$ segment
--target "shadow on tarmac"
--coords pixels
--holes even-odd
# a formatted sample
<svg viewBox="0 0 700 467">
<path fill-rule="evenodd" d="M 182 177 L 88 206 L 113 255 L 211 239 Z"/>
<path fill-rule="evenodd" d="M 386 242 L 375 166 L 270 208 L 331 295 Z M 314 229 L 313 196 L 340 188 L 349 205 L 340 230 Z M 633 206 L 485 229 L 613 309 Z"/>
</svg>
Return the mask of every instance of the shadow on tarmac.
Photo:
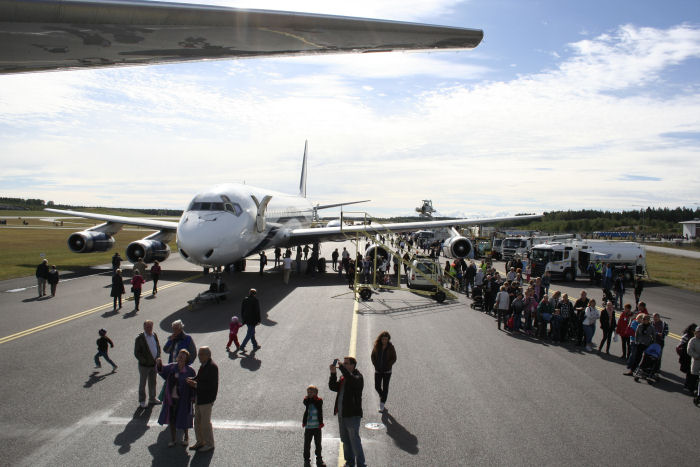
<svg viewBox="0 0 700 467">
<path fill-rule="evenodd" d="M 199 333 L 205 333 L 228 330 L 230 320 L 233 315 L 240 317 L 240 308 L 242 300 L 247 296 L 250 288 L 256 288 L 261 307 L 261 326 L 274 326 L 278 323 L 268 317 L 268 312 L 295 290 L 302 287 L 329 287 L 344 284 L 345 280 L 339 280 L 335 274 L 318 274 L 314 276 L 302 274 L 293 274 L 289 284 L 285 285 L 282 280 L 282 273 L 270 273 L 267 269 L 265 274 L 261 277 L 258 272 L 238 272 L 230 274 L 221 274 L 230 293 L 227 298 L 219 303 L 209 302 L 204 302 L 191 306 L 185 305 L 164 318 L 160 321 L 159 326 L 162 331 L 170 333 L 172 322 L 180 318 L 186 326 L 186 332 Z M 211 274 L 195 279 L 189 283 L 207 285 L 200 291 L 204 293 L 215 276 Z"/>
<path fill-rule="evenodd" d="M 415 455 L 419 453 L 418 440 L 416 436 L 410 432 L 402 425 L 386 410 L 382 414 L 382 422 L 386 427 L 387 436 L 391 437 L 397 447 L 410 454 Z"/>
<path fill-rule="evenodd" d="M 154 406 L 149 406 L 145 408 L 138 407 L 134 413 L 131 420 L 127 424 L 122 432 L 116 435 L 114 442 L 115 445 L 120 446 L 118 450 L 119 454 L 127 454 L 131 449 L 131 445 L 139 439 L 149 430 L 148 423 Z"/>
<path fill-rule="evenodd" d="M 253 350 L 248 354 L 244 354 L 240 359 L 240 366 L 245 369 L 251 371 L 256 371 L 260 369 L 262 361 L 255 357 L 256 352 Z"/>
<path fill-rule="evenodd" d="M 84 383 L 84 388 L 90 388 L 95 384 L 103 380 L 108 376 L 115 374 L 115 370 L 109 373 L 103 374 L 99 374 L 99 371 L 93 371 L 89 376 L 88 380 Z"/>
</svg>

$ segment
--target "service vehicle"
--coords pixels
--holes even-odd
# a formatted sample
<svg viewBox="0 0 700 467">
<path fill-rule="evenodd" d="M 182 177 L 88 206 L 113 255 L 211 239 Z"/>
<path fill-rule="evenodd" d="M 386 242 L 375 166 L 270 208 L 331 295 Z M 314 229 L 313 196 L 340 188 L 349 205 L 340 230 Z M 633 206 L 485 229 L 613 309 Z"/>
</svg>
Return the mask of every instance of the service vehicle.
<svg viewBox="0 0 700 467">
<path fill-rule="evenodd" d="M 422 255 L 417 255 L 412 259 L 410 269 L 406 278 L 408 287 L 413 289 L 428 290 L 434 290 L 437 284 L 442 284 L 443 271 L 438 260 Z"/>
<path fill-rule="evenodd" d="M 502 248 L 502 259 L 506 261 L 518 256 L 522 258 L 525 258 L 534 245 L 542 244 L 548 242 L 574 238 L 574 234 L 562 234 L 560 235 L 538 236 L 511 236 L 503 239 Z"/>
<path fill-rule="evenodd" d="M 549 271 L 553 279 L 562 279 L 567 282 L 575 280 L 578 274 L 587 275 L 588 265 L 592 262 L 599 261 L 612 265 L 615 274 L 622 273 L 626 281 L 630 282 L 634 279 L 634 275 L 646 275 L 646 253 L 644 248 L 641 244 L 634 242 L 596 240 L 573 240 L 569 242 L 557 242 L 535 245 L 532 249 L 530 257 L 535 277 L 541 277 L 545 272 Z"/>
</svg>

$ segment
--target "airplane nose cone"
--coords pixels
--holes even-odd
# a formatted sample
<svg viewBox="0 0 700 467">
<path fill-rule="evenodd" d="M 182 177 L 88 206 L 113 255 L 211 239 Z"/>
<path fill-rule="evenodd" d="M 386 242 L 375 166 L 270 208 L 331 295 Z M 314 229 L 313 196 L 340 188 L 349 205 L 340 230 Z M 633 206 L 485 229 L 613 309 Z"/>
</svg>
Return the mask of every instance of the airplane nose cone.
<svg viewBox="0 0 700 467">
<path fill-rule="evenodd" d="M 219 219 L 214 220 L 201 217 L 195 214 L 188 214 L 181 219 L 178 229 L 178 236 L 177 243 L 182 255 L 188 260 L 200 264 L 210 264 L 214 258 L 214 253 L 221 248 L 225 235 L 225 228 Z"/>
</svg>

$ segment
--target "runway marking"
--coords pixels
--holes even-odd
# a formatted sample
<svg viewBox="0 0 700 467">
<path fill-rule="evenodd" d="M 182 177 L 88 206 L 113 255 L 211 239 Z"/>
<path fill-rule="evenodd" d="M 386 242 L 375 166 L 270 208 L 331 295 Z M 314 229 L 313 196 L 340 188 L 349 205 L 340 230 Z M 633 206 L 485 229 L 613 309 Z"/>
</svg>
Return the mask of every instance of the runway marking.
<svg viewBox="0 0 700 467">
<path fill-rule="evenodd" d="M 230 430 L 291 430 L 298 431 L 300 428 L 300 422 L 291 420 L 273 421 L 256 421 L 234 420 L 218 420 L 212 419 L 212 424 L 215 429 Z M 134 418 L 124 417 L 101 416 L 95 418 L 89 422 L 94 425 L 118 425 L 122 426 L 132 422 Z M 157 417 L 153 417 L 147 421 L 147 426 L 151 427 L 155 427 L 159 426 Z M 155 407 L 152 412 L 160 412 L 159 407 Z"/>
<path fill-rule="evenodd" d="M 353 302 L 353 317 L 351 327 L 351 332 L 348 356 L 356 358 L 357 330 L 358 325 L 359 309 L 359 297 L 357 293 L 355 293 L 355 298 Z M 339 442 L 338 467 L 342 467 L 345 463 L 344 455 L 343 446 L 342 442 Z"/>
<path fill-rule="evenodd" d="M 85 316 L 113 307 L 113 303 L 107 303 L 60 319 L 47 323 L 7 336 L 0 338 L 0 345 L 19 338 L 24 337 L 43 330 L 71 321 L 81 317 Z M 176 282 L 170 283 L 159 288 L 159 291 L 179 285 L 193 280 L 201 276 L 201 274 L 197 274 Z M 133 296 L 125 298 L 125 301 L 133 301 Z"/>
</svg>

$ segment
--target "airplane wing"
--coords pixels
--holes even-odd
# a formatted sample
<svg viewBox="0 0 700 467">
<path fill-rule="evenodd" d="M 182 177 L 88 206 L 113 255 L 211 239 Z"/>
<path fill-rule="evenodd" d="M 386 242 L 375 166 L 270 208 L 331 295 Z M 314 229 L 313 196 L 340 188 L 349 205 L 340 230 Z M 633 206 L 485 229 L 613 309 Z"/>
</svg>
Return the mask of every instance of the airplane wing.
<svg viewBox="0 0 700 467">
<path fill-rule="evenodd" d="M 473 225 L 516 220 L 524 220 L 541 218 L 543 215 L 523 215 L 523 216 L 471 219 L 457 219 L 433 221 L 425 221 L 401 223 L 391 223 L 385 224 L 374 222 L 369 225 L 337 226 L 333 227 L 312 228 L 294 229 L 288 233 L 289 240 L 293 243 L 309 243 L 314 241 L 337 240 L 354 236 L 356 233 L 374 235 L 372 234 L 382 234 L 388 232 L 406 232 L 429 228 Z"/>
<path fill-rule="evenodd" d="M 288 12 L 238 9 L 215 6 L 206 6 L 133 0 L 74 1 L 44 0 L 0 0 L 0 74 L 22 72 L 91 67 L 181 62 L 186 61 L 264 56 L 295 55 L 403 50 L 460 49 L 476 47 L 484 37 L 481 30 L 349 17 Z"/>
<path fill-rule="evenodd" d="M 81 212 L 68 210 L 62 210 L 50 208 L 45 208 L 46 211 L 84 218 L 98 220 L 115 224 L 131 225 L 171 232 L 176 232 L 178 223 L 176 222 L 156 220 L 145 218 L 107 215 Z"/>
<path fill-rule="evenodd" d="M 346 202 L 340 203 L 323 205 L 319 205 L 314 208 L 318 210 L 319 210 L 342 206 L 354 204 L 363 203 L 371 201 L 372 200 L 361 200 L 359 201 Z"/>
</svg>

